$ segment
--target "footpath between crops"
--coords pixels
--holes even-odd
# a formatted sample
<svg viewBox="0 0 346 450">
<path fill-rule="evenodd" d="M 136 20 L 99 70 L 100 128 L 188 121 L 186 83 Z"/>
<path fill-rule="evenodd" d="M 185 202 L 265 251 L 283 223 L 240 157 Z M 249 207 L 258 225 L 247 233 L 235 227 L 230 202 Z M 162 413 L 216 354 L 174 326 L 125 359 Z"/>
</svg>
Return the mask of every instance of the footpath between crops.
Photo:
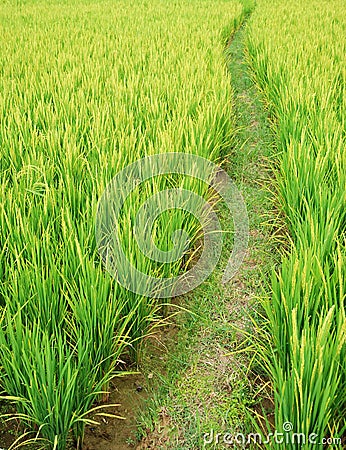
<svg viewBox="0 0 346 450">
<path fill-rule="evenodd" d="M 110 421 L 101 425 L 96 435 L 87 431 L 86 444 L 91 450 L 97 443 L 98 449 L 119 450 L 128 448 L 147 449 L 200 449 L 218 433 L 247 433 L 253 431 L 251 420 L 254 411 L 260 411 L 265 408 L 270 419 L 272 404 L 263 387 L 266 382 L 249 370 L 252 353 L 245 351 L 238 352 L 244 343 L 244 336 L 253 329 L 248 314 L 253 314 L 258 306 L 257 298 L 262 295 L 263 279 L 276 262 L 276 251 L 270 235 L 270 223 L 273 217 L 271 195 L 268 188 L 271 182 L 270 157 L 273 153 L 273 139 L 266 113 L 246 62 L 246 51 L 244 42 L 247 15 L 244 22 L 231 39 L 225 52 L 234 94 L 233 100 L 235 136 L 232 147 L 224 159 L 223 166 L 241 191 L 248 209 L 250 225 L 250 235 L 248 252 L 240 271 L 227 285 L 221 285 L 222 270 L 232 248 L 232 233 L 225 233 L 224 250 L 218 269 L 197 290 L 173 301 L 190 312 L 180 312 L 170 319 L 169 324 L 158 329 L 157 333 L 146 340 L 146 346 L 140 368 L 142 375 L 134 375 L 123 379 L 123 388 L 117 381 L 117 390 L 112 399 L 123 404 L 120 411 L 127 419 L 122 423 Z M 224 230 L 231 230 L 232 219 L 221 205 L 218 214 Z M 223 448 L 222 444 L 213 442 L 207 448 Z M 173 305 L 168 312 L 173 314 L 178 311 Z"/>
</svg>

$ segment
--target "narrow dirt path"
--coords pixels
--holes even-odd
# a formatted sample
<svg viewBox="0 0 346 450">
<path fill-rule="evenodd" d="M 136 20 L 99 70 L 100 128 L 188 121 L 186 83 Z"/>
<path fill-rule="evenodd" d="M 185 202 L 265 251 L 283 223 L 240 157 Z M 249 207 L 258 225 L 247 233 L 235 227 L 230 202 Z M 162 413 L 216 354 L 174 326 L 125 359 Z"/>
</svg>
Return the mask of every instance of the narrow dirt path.
<svg viewBox="0 0 346 450">
<path fill-rule="evenodd" d="M 271 243 L 270 230 L 267 224 L 272 219 L 270 195 L 267 188 L 271 180 L 269 159 L 272 152 L 273 140 L 266 114 L 248 68 L 244 42 L 246 29 L 244 24 L 233 36 L 226 51 L 227 62 L 234 91 L 234 124 L 236 131 L 233 145 L 223 165 L 243 195 L 248 209 L 250 224 L 250 236 L 248 252 L 241 269 L 230 283 L 221 285 L 222 270 L 233 246 L 232 233 L 226 234 L 223 255 L 218 269 L 198 289 L 178 300 L 179 304 L 187 308 L 192 313 L 182 313 L 175 317 L 167 327 L 163 328 L 150 340 L 142 362 L 143 375 L 140 379 L 136 376 L 128 378 L 117 386 L 117 393 L 113 400 L 119 399 L 123 403 L 118 412 L 125 413 L 127 420 L 122 423 L 111 419 L 97 429 L 88 430 L 86 441 L 88 450 L 133 448 L 142 449 L 187 449 L 191 450 L 203 448 L 206 440 L 214 439 L 217 433 L 246 433 L 252 431 L 248 411 L 260 404 L 271 408 L 270 399 L 255 395 L 262 381 L 249 373 L 248 368 L 251 355 L 246 353 L 235 353 L 244 338 L 242 330 L 251 332 L 251 323 L 247 316 L 257 308 L 256 298 L 261 295 L 263 277 L 276 261 L 276 252 Z M 231 231 L 232 221 L 227 210 L 221 206 L 218 214 L 224 229 Z M 215 442 L 210 448 L 229 448 Z M 142 438 L 139 444 L 135 444 L 138 437 Z"/>
<path fill-rule="evenodd" d="M 271 181 L 269 158 L 272 153 L 273 140 L 267 117 L 247 65 L 244 41 L 246 30 L 244 25 L 233 35 L 226 53 L 234 95 L 234 122 L 237 130 L 233 146 L 223 165 L 244 196 L 250 218 L 250 241 L 247 256 L 240 270 L 234 279 L 225 286 L 220 283 L 222 270 L 233 245 L 231 236 L 226 234 L 223 257 L 219 269 L 202 286 L 182 299 L 182 304 L 194 314 L 184 314 L 176 318 L 177 332 L 165 339 L 164 334 L 158 339 L 163 341 L 167 350 L 161 360 L 149 358 L 145 371 L 154 373 L 152 392 L 140 418 L 140 426 L 144 436 L 137 449 L 203 449 L 205 438 L 209 440 L 218 433 L 246 433 L 252 431 L 248 411 L 255 408 L 257 403 L 268 407 L 270 415 L 271 400 L 255 395 L 262 381 L 247 372 L 251 355 L 244 353 L 235 353 L 243 339 L 241 330 L 252 331 L 248 314 L 257 308 L 256 298 L 262 294 L 263 278 L 276 261 L 276 252 L 272 245 L 268 223 L 272 219 L 270 194 L 267 188 Z M 230 217 L 222 205 L 218 213 L 225 230 L 230 229 Z M 222 444 L 214 442 L 214 448 L 224 448 Z M 165 369 L 158 374 L 157 364 Z"/>
</svg>

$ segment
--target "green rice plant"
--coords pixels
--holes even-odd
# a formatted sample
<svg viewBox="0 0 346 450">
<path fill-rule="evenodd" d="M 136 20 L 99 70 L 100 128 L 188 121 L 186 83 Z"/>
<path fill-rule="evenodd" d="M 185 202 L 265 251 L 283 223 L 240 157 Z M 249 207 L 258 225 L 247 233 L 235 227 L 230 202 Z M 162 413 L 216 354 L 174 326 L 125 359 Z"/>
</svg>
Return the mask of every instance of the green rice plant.
<svg viewBox="0 0 346 450">
<path fill-rule="evenodd" d="M 39 322 L 29 322 L 24 319 L 20 310 L 13 318 L 6 310 L 3 315 L 0 333 L 0 351 L 2 366 L 1 383 L 5 391 L 4 398 L 13 402 L 17 412 L 7 416 L 18 419 L 25 425 L 34 430 L 37 435 L 29 442 L 43 439 L 46 443 L 44 448 L 65 449 L 72 431 L 77 439 L 77 448 L 82 442 L 85 424 L 91 422 L 86 415 L 92 411 L 92 405 L 100 391 L 109 373 L 103 378 L 97 377 L 99 368 L 96 363 L 92 368 L 85 362 L 89 359 L 88 349 L 84 344 L 84 340 L 80 338 L 74 349 L 70 348 L 64 335 L 57 329 L 53 337 L 43 330 Z M 74 356 L 78 348 L 78 359 Z"/>
<path fill-rule="evenodd" d="M 138 311 L 131 303 L 131 307 L 127 307 L 128 300 L 119 286 L 108 276 L 100 270 L 96 270 L 91 262 L 85 261 L 83 270 L 85 277 L 70 283 L 66 292 L 66 296 L 69 307 L 65 328 L 69 338 L 69 345 L 78 349 L 77 355 L 78 359 L 82 356 L 85 371 L 95 372 L 95 378 L 99 383 L 104 379 L 102 401 L 108 400 L 109 383 L 119 372 L 118 366 L 127 348 L 131 343 L 131 330 L 136 322 L 134 316 L 138 316 Z M 151 316 L 151 311 L 148 311 L 148 321 Z"/>
</svg>

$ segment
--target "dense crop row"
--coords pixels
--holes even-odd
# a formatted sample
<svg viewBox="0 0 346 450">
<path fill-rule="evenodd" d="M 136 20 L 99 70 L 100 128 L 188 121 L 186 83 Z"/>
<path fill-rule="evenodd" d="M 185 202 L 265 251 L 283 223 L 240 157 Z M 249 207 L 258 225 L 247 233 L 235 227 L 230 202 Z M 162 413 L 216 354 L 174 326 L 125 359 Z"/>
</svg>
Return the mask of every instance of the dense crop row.
<svg viewBox="0 0 346 450">
<path fill-rule="evenodd" d="M 274 387 L 276 429 L 281 433 L 284 422 L 291 422 L 294 431 L 308 434 L 317 433 L 319 443 L 323 437 L 342 433 L 346 408 L 346 349 L 345 288 L 346 263 L 345 242 L 346 208 L 346 153 L 345 149 L 346 115 L 346 25 L 344 3 L 337 0 L 329 2 L 304 2 L 296 0 L 291 2 L 259 0 L 249 24 L 247 45 L 251 62 L 257 80 L 265 95 L 270 113 L 275 123 L 277 147 L 276 164 L 276 190 L 280 210 L 284 213 L 284 223 L 290 237 L 288 251 L 284 254 L 280 270 L 273 277 L 271 295 L 264 304 L 267 320 L 260 323 L 262 343 L 261 353 Z M 284 448 L 314 448 L 311 442 L 302 447 L 297 442 Z"/>
<path fill-rule="evenodd" d="M 224 43 L 241 19 L 242 6 L 232 1 L 97 1 L 76 2 L 32 1 L 15 4 L 0 2 L 0 146 L 0 228 L 0 278 L 1 322 L 0 333 L 1 387 L 13 401 L 20 420 L 45 439 L 44 448 L 64 449 L 70 437 L 81 443 L 88 412 L 114 375 L 120 356 L 130 352 L 136 357 L 139 343 L 158 312 L 155 301 L 134 294 L 117 285 L 103 268 L 97 253 L 94 235 L 94 224 L 97 203 L 107 184 L 117 172 L 128 164 L 146 155 L 171 151 L 195 153 L 216 161 L 229 145 L 232 132 L 231 107 L 232 94 L 223 56 Z M 125 208 L 120 228 L 127 255 L 143 272 L 164 270 L 165 277 L 181 270 L 181 263 L 152 267 L 133 244 L 133 212 L 147 196 L 172 184 L 175 180 L 162 178 L 132 194 L 131 200 Z M 194 219 L 180 212 L 160 218 L 156 239 L 163 249 L 169 247 L 171 233 L 177 227 L 189 231 L 193 239 L 199 229 Z M 204 194 L 205 187 L 191 180 L 186 186 Z"/>
</svg>

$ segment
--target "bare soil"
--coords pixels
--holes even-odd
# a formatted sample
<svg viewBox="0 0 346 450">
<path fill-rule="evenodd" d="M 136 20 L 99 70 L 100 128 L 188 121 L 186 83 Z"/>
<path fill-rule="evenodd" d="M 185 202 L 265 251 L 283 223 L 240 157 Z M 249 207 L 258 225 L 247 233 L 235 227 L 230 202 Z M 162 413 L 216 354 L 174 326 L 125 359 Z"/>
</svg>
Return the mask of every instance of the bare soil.
<svg viewBox="0 0 346 450">
<path fill-rule="evenodd" d="M 147 395 L 146 390 L 146 381 L 141 374 L 136 374 L 114 379 L 108 404 L 120 404 L 116 407 L 112 407 L 106 411 L 115 415 L 123 417 L 125 419 L 117 419 L 105 417 L 94 418 L 101 423 L 97 426 L 88 426 L 86 429 L 83 450 L 127 450 L 135 447 L 136 438 L 135 434 L 136 430 L 136 416 L 138 411 Z"/>
</svg>

